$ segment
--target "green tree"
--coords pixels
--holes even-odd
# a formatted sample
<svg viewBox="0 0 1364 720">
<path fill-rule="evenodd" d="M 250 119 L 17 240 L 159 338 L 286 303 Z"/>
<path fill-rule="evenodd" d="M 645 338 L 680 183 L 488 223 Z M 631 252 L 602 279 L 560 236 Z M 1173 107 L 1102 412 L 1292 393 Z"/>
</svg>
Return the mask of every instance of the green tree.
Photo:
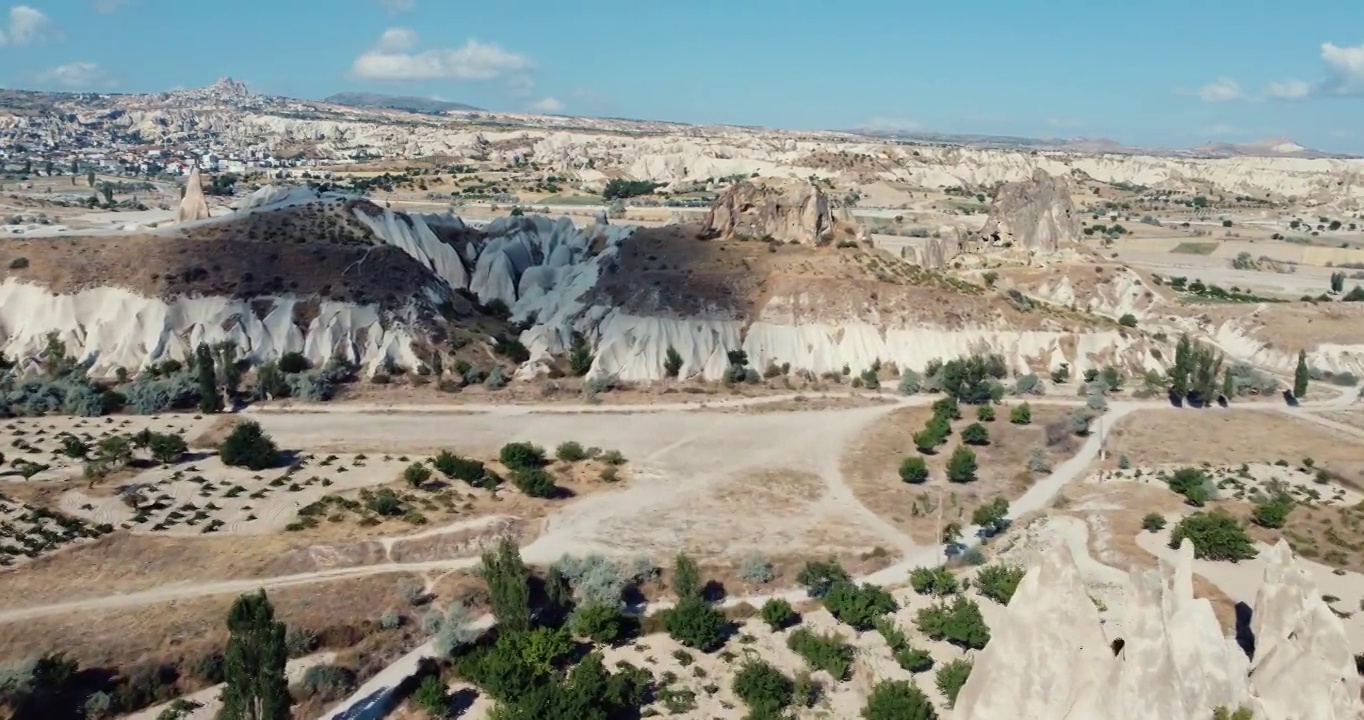
<svg viewBox="0 0 1364 720">
<path fill-rule="evenodd" d="M 94 188 L 96 181 L 96 176 L 95 171 L 92 169 L 87 172 L 86 177 L 87 183 L 89 187 Z"/>
<path fill-rule="evenodd" d="M 982 595 L 1003 605 L 1008 604 L 1025 574 L 1023 567 L 1002 564 L 988 566 L 979 570 L 975 583 Z"/>
<path fill-rule="evenodd" d="M 908 456 L 902 460 L 899 469 L 899 476 L 903 482 L 914 484 L 922 484 L 929 478 L 929 472 L 927 466 L 923 458 L 916 456 Z"/>
<path fill-rule="evenodd" d="M 760 660 L 750 660 L 734 676 L 732 687 L 734 694 L 744 702 L 750 710 L 749 717 L 755 720 L 771 720 L 782 717 L 784 710 L 791 704 L 794 693 L 794 683 L 779 670 L 767 663 Z"/>
<path fill-rule="evenodd" d="M 990 441 L 989 433 L 987 429 L 979 423 L 972 423 L 963 428 L 961 435 L 961 441 L 967 444 L 980 446 L 988 445 Z"/>
<path fill-rule="evenodd" d="M 420 488 L 431 478 L 432 472 L 428 467 L 420 463 L 413 463 L 404 470 L 403 475 L 404 481 L 412 488 Z"/>
<path fill-rule="evenodd" d="M 1174 363 L 1169 372 L 1169 386 L 1171 395 L 1181 398 L 1186 397 L 1190 391 L 1189 381 L 1192 363 L 1192 342 L 1187 334 L 1182 334 L 1177 343 Z"/>
<path fill-rule="evenodd" d="M 1119 324 L 1124 327 L 1135 328 L 1138 323 L 1137 319 L 1132 313 L 1124 313 L 1119 319 Z"/>
<path fill-rule="evenodd" d="M 981 405 L 977 407 L 977 420 L 984 422 L 994 422 L 996 415 L 994 407 L 990 405 Z"/>
<path fill-rule="evenodd" d="M 1199 508 L 1212 498 L 1211 489 L 1214 485 L 1207 473 L 1200 468 L 1192 467 L 1185 467 L 1176 471 L 1168 478 L 1167 483 L 1171 490 L 1185 497 L 1188 503 Z"/>
<path fill-rule="evenodd" d="M 105 204 L 112 204 L 113 202 L 114 188 L 112 184 L 108 182 L 104 182 L 101 187 L 101 191 L 105 199 Z"/>
<path fill-rule="evenodd" d="M 1306 359 L 1305 349 L 1300 351 L 1295 372 L 1293 393 L 1295 398 L 1304 398 L 1307 392 L 1309 379 L 1310 375 Z"/>
<path fill-rule="evenodd" d="M 954 450 L 947 463 L 946 472 L 949 482 L 962 483 L 972 482 L 976 479 L 977 465 L 976 453 L 964 445 L 960 445 Z"/>
<path fill-rule="evenodd" d="M 943 666 L 936 672 L 936 685 L 947 700 L 949 708 L 954 707 L 957 696 L 969 677 L 973 667 L 972 661 L 964 658 L 959 658 Z"/>
<path fill-rule="evenodd" d="M 1158 532 L 1166 526 L 1167 522 L 1163 515 L 1153 512 L 1145 515 L 1142 520 L 1142 529 L 1149 532 Z"/>
<path fill-rule="evenodd" d="M 998 531 L 1008 515 L 1009 509 L 1009 502 L 1002 496 L 997 496 L 989 502 L 975 508 L 972 514 L 972 522 L 991 533 Z"/>
<path fill-rule="evenodd" d="M 859 631 L 871 630 L 877 618 L 897 610 L 898 606 L 891 594 L 879 586 L 869 583 L 859 586 L 850 581 L 845 580 L 834 583 L 822 599 L 824 605 L 836 619 Z"/>
<path fill-rule="evenodd" d="M 521 632 L 530 629 L 530 612 L 529 573 L 520 556 L 518 547 L 512 539 L 502 539 L 496 551 L 483 554 L 481 574 L 488 587 L 491 611 L 501 630 L 508 632 Z"/>
<path fill-rule="evenodd" d="M 695 560 L 684 553 L 679 553 L 675 558 L 670 583 L 679 600 L 694 597 L 699 598 L 702 590 L 700 572 Z"/>
<path fill-rule="evenodd" d="M 922 609 L 917 613 L 915 621 L 920 630 L 933 640 L 945 640 L 960 647 L 970 649 L 981 649 L 989 642 L 990 632 L 976 603 L 959 594 L 950 606 L 940 602 Z"/>
<path fill-rule="evenodd" d="M 1012 408 L 1010 414 L 1010 423 L 1018 425 L 1027 425 L 1031 423 L 1031 409 L 1029 403 L 1025 402 L 1017 405 Z"/>
<path fill-rule="evenodd" d="M 218 392 L 214 361 L 210 350 L 207 345 L 202 343 L 197 346 L 195 353 L 200 398 L 199 403 L 200 411 L 209 414 L 221 412 L 224 408 L 222 399 Z"/>
<path fill-rule="evenodd" d="M 808 561 L 797 576 L 797 582 L 805 588 L 811 598 L 822 598 L 837 581 L 850 579 L 847 573 L 836 560 L 825 561 Z"/>
<path fill-rule="evenodd" d="M 866 720 L 936 720 L 938 716 L 931 702 L 918 686 L 909 681 L 892 681 L 886 680 L 874 685 L 860 716 Z"/>
<path fill-rule="evenodd" d="M 179 435 L 171 433 L 152 433 L 148 441 L 148 447 L 154 460 L 163 465 L 169 465 L 178 461 L 188 450 L 186 441 Z"/>
<path fill-rule="evenodd" d="M 669 346 L 666 351 L 664 363 L 665 376 L 669 378 L 678 378 L 683 363 L 683 359 L 673 346 Z"/>
<path fill-rule="evenodd" d="M 911 437 L 918 451 L 927 454 L 931 453 L 940 445 L 945 441 L 946 437 L 939 428 L 931 424 Z"/>
<path fill-rule="evenodd" d="M 264 592 L 240 596 L 232 605 L 227 620 L 229 636 L 224 654 L 224 683 L 221 695 L 223 706 L 218 717 L 222 720 L 287 720 L 290 716 L 291 699 L 285 674 L 287 655 L 284 624 L 275 619 L 273 608 Z"/>
<path fill-rule="evenodd" d="M 912 570 L 910 576 L 910 584 L 917 594 L 943 597 L 957 593 L 960 587 L 955 577 L 947 567 L 919 567 Z"/>
<path fill-rule="evenodd" d="M 716 609 L 699 597 L 690 596 L 683 599 L 665 614 L 665 627 L 670 637 L 684 645 L 705 652 L 711 652 L 722 646 L 729 632 L 729 623 L 723 613 Z"/>
<path fill-rule="evenodd" d="M 573 375 L 579 377 L 585 376 L 590 370 L 594 359 L 591 349 L 586 337 L 580 332 L 574 331 L 572 334 L 569 355 L 570 370 Z"/>
<path fill-rule="evenodd" d="M 1252 519 L 1256 524 L 1266 528 L 1277 529 L 1284 527 L 1293 506 L 1292 499 L 1284 494 L 1267 502 L 1262 503 L 1255 506 L 1252 513 Z"/>
<path fill-rule="evenodd" d="M 771 598 L 761 608 L 760 614 L 763 620 L 774 632 L 783 630 L 799 622 L 800 618 L 788 601 L 780 598 Z"/>
<path fill-rule="evenodd" d="M 575 609 L 570 618 L 570 627 L 575 635 L 588 638 L 594 642 L 606 644 L 612 644 L 620 640 L 625 636 L 627 628 L 626 618 L 619 607 L 600 603 L 587 603 Z"/>
<path fill-rule="evenodd" d="M 280 452 L 272 439 L 265 435 L 259 424 L 254 421 L 244 421 L 236 424 L 230 433 L 219 446 L 220 458 L 225 465 L 247 468 L 256 471 L 276 467 L 281 463 Z"/>
<path fill-rule="evenodd" d="M 1224 512 L 1197 512 L 1182 519 L 1172 531 L 1169 544 L 1173 548 L 1178 548 L 1185 537 L 1191 541 L 1197 558 L 1201 559 L 1238 561 L 1255 557 L 1257 552 L 1252 541 L 1236 518 Z"/>
</svg>

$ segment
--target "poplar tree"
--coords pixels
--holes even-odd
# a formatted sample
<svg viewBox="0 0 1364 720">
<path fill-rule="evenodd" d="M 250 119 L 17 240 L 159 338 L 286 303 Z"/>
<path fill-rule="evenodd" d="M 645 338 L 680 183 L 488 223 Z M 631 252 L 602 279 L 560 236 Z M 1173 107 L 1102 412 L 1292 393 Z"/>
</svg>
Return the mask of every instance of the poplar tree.
<svg viewBox="0 0 1364 720">
<path fill-rule="evenodd" d="M 528 579 L 529 573 L 520 556 L 518 546 L 509 539 L 504 539 L 495 552 L 485 553 L 482 558 L 482 575 L 488 587 L 492 613 L 498 624 L 500 630 L 507 632 L 522 632 L 531 629 L 530 600 Z"/>
<path fill-rule="evenodd" d="M 217 413 L 223 410 L 222 400 L 218 393 L 214 359 L 207 345 L 200 343 L 196 350 L 196 364 L 198 376 L 200 396 L 200 410 L 204 413 Z"/>
<path fill-rule="evenodd" d="M 227 622 L 230 634 L 224 655 L 224 685 L 221 695 L 223 706 L 218 716 L 219 720 L 289 720 L 291 700 L 285 675 L 287 656 L 284 624 L 275 619 L 273 607 L 263 591 L 238 597 L 230 609 Z"/>
<path fill-rule="evenodd" d="M 1295 375 L 1293 393 L 1296 398 L 1303 398 L 1307 392 L 1309 377 L 1309 372 L 1306 359 L 1305 350 L 1300 350 Z"/>
</svg>

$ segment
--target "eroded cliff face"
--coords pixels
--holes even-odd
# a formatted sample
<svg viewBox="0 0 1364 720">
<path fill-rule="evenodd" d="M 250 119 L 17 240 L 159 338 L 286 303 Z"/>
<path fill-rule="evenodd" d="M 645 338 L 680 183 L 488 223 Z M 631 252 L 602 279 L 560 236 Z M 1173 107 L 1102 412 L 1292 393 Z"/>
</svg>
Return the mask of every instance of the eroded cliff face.
<svg viewBox="0 0 1364 720">
<path fill-rule="evenodd" d="M 1217 707 L 1253 709 L 1256 720 L 1356 720 L 1364 710 L 1359 698 L 1360 685 L 1343 626 L 1318 595 L 1306 571 L 1299 567 L 1285 542 L 1270 550 L 1263 582 L 1254 607 L 1255 658 L 1253 663 L 1233 639 L 1224 636 L 1208 600 L 1193 598 L 1193 548 L 1186 539 L 1173 562 L 1162 561 L 1158 569 L 1131 572 L 1120 650 L 1113 652 L 1087 595 L 1069 548 L 1062 543 L 1045 553 L 1022 581 L 989 645 L 977 656 L 973 672 L 957 699 L 954 720 L 984 720 L 1007 716 L 1021 720 L 1209 720 Z"/>
<path fill-rule="evenodd" d="M 1071 199 L 1069 183 L 1064 176 L 1054 176 L 1039 168 L 1028 180 L 1008 183 L 1002 186 L 991 206 L 987 220 L 980 234 L 992 242 L 1039 253 L 1053 253 L 1064 245 L 1078 242 L 1081 235 L 1081 222 Z"/>
<path fill-rule="evenodd" d="M 602 289 L 607 280 L 648 289 L 654 281 L 621 267 L 621 250 L 636 228 L 596 224 L 577 229 L 568 218 L 503 217 L 475 230 L 451 214 L 406 214 L 308 187 L 267 187 L 238 203 L 235 213 L 199 222 L 199 230 L 271 213 L 289 213 L 293 224 L 350 221 L 353 261 L 345 264 L 343 275 L 369 277 L 368 298 L 384 298 L 383 302 L 337 298 L 335 280 L 308 276 L 308 290 L 289 292 L 291 274 L 307 268 L 267 268 L 280 275 L 277 292 L 228 298 L 211 292 L 152 295 L 112 282 L 106 287 L 56 290 L 11 274 L 0 285 L 0 350 L 18 358 L 40 355 L 48 332 L 57 332 L 73 354 L 92 361 L 95 374 L 137 369 L 185 354 L 198 343 L 235 342 L 244 358 L 260 362 L 285 352 L 302 352 L 315 364 L 342 356 L 375 373 L 387 364 L 416 369 L 429 349 L 429 320 L 454 293 L 472 296 L 485 305 L 503 303 L 511 312 L 510 320 L 527 325 L 520 337 L 532 356 L 518 373 L 525 378 L 544 372 L 567 349 L 573 332 L 582 332 L 594 345 L 593 373 L 639 382 L 660 379 L 669 347 L 683 356 L 682 376 L 721 379 L 727 368 L 729 350 L 744 349 L 757 370 L 788 363 L 793 371 L 857 373 L 880 362 L 918 370 L 932 360 L 985 352 L 1000 353 L 1018 373 L 1070 364 L 1074 372 L 1109 363 L 1157 370 L 1161 364 L 1139 336 L 1102 328 L 1067 328 L 1052 322 L 1018 327 L 985 306 L 977 309 L 978 321 L 947 321 L 960 310 L 949 301 L 940 308 L 945 317 L 929 321 L 914 298 L 942 299 L 928 289 L 907 297 L 893 313 L 882 305 L 890 296 L 911 286 L 884 285 L 861 269 L 856 292 L 833 280 L 814 288 L 800 277 L 771 283 L 755 278 L 753 297 L 725 295 L 679 298 L 661 295 L 646 309 L 629 306 Z M 370 248 L 396 250 L 415 261 L 403 269 L 405 290 L 384 282 Z M 269 252 L 273 245 L 258 241 L 241 252 Z M 697 293 L 684 268 L 673 276 Z M 705 241 L 685 237 L 680 243 L 706 245 Z"/>
<path fill-rule="evenodd" d="M 790 183 L 775 185 L 743 181 L 734 184 L 717 199 L 703 223 L 702 237 L 707 238 L 742 236 L 757 239 L 769 238 L 792 243 L 817 244 L 831 241 L 835 233 L 841 231 L 850 236 L 855 236 L 857 231 L 847 216 L 835 210 L 823 190 L 811 183 Z"/>
</svg>

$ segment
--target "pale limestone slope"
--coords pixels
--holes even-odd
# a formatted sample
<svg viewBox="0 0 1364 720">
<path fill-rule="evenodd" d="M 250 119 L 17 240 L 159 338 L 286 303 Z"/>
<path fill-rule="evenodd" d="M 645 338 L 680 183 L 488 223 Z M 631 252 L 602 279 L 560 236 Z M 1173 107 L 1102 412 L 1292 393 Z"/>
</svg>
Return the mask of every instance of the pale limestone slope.
<svg viewBox="0 0 1364 720">
<path fill-rule="evenodd" d="M 1120 647 L 1111 651 L 1068 546 L 1058 543 L 1028 573 L 1010 603 L 1004 620 L 993 628 L 993 639 L 975 660 L 975 668 L 958 699 L 954 720 L 983 720 L 1007 715 L 1022 720 L 1207 720 L 1217 707 L 1250 707 L 1258 720 L 1356 720 L 1364 710 L 1359 698 L 1360 684 L 1341 621 L 1333 616 L 1284 542 L 1272 549 L 1254 611 L 1252 626 L 1256 640 L 1254 665 L 1234 640 L 1224 636 L 1208 600 L 1193 598 L 1193 549 L 1186 539 L 1172 564 L 1163 561 L 1157 571 L 1132 571 Z"/>
</svg>

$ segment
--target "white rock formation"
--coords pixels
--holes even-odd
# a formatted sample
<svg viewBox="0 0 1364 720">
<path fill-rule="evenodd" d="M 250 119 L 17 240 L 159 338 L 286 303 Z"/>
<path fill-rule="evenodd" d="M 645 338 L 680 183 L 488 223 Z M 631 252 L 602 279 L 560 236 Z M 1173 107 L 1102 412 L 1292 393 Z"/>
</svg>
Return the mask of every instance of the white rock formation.
<svg viewBox="0 0 1364 720">
<path fill-rule="evenodd" d="M 1013 247 L 1041 253 L 1056 252 L 1063 244 L 1079 242 L 1081 234 L 1081 222 L 1070 197 L 1069 182 L 1063 177 L 1051 175 L 1044 170 L 1038 168 L 1027 181 L 1007 183 L 1001 187 L 990 209 L 989 215 L 980 235 L 999 243 L 1011 242 Z"/>
<path fill-rule="evenodd" d="M 1256 597 L 1251 625 L 1255 640 L 1255 657 L 1249 676 L 1257 716 L 1275 720 L 1357 720 L 1364 712 L 1360 699 L 1360 681 L 1346 635 L 1339 620 L 1319 594 L 1307 571 L 1295 564 L 1292 551 L 1284 540 L 1268 551 L 1264 581 Z"/>
<path fill-rule="evenodd" d="M 1007 609 L 1005 622 L 991 629 L 992 637 L 986 649 L 976 656 L 970 678 L 958 695 L 952 717 L 962 719 L 1004 718 L 1056 720 L 1085 717 L 1072 713 L 1085 699 L 1105 690 L 1106 671 L 1114 656 L 1100 626 L 1100 614 L 1090 599 L 1069 546 L 1059 543 L 1022 579 Z"/>
<path fill-rule="evenodd" d="M 787 242 L 815 244 L 829 240 L 839 224 L 844 224 L 843 215 L 835 212 L 822 190 L 812 183 L 765 184 L 743 181 L 733 185 L 716 200 L 704 221 L 702 236 L 708 238 L 742 236 L 758 239 L 768 237 Z M 855 234 L 855 228 L 847 228 Z"/>
<path fill-rule="evenodd" d="M 599 279 L 612 267 L 634 228 L 622 225 L 595 225 L 577 230 L 569 219 L 534 216 L 500 218 L 475 231 L 453 215 L 404 214 L 358 204 L 352 212 L 381 242 L 399 248 L 428 269 L 448 291 L 468 291 L 484 303 L 505 302 L 515 321 L 536 320 L 520 337 L 532 355 L 519 374 L 526 377 L 545 370 L 545 361 L 565 352 L 573 331 L 583 332 L 595 345 L 594 373 L 640 382 L 659 379 L 670 346 L 683 357 L 682 375 L 719 379 L 728 367 L 727 351 L 744 348 L 755 368 L 790 362 L 792 368 L 817 373 L 864 370 L 879 361 L 919 369 L 932 360 L 986 351 L 999 353 L 1020 373 L 1039 363 L 1054 368 L 1065 362 L 1076 372 L 1122 359 L 1150 369 L 1163 368 L 1138 337 L 1114 331 L 1015 330 L 1006 325 L 959 329 L 896 321 L 830 315 L 804 294 L 775 294 L 750 318 L 740 318 L 732 307 L 695 315 L 634 314 L 598 292 Z M 77 356 L 94 359 L 95 373 L 112 372 L 116 366 L 133 370 L 183 354 L 196 343 L 235 340 L 246 358 L 261 359 L 278 352 L 299 351 L 318 364 L 339 352 L 373 371 L 389 360 L 409 368 L 418 364 L 410 343 L 419 333 L 415 318 L 441 300 L 435 295 L 413 299 L 411 305 L 397 309 L 333 302 L 305 328 L 290 330 L 290 307 L 310 299 L 285 296 L 267 299 L 279 310 L 258 319 L 247 301 L 221 297 L 155 299 L 105 287 L 56 297 L 47 289 L 10 279 L 0 286 L 0 350 L 15 358 L 38 354 L 49 331 L 57 331 Z M 305 187 L 265 187 L 239 203 L 237 213 L 267 212 L 305 203 L 344 203 L 346 197 Z M 212 222 L 232 222 L 231 214 Z"/>
<path fill-rule="evenodd" d="M 177 209 L 174 220 L 177 223 L 183 223 L 210 218 L 209 211 L 203 191 L 200 170 L 196 167 L 191 170 L 186 183 L 185 192 Z"/>
<path fill-rule="evenodd" d="M 1318 595 L 1305 571 L 1295 565 L 1291 551 L 1282 542 L 1272 551 L 1255 609 L 1256 657 L 1254 666 L 1233 639 L 1225 637 L 1207 600 L 1193 598 L 1193 548 L 1186 539 L 1173 563 L 1162 562 L 1158 571 L 1132 571 L 1120 651 L 1112 652 L 1067 545 L 1057 544 L 1024 578 L 986 648 L 977 656 L 973 672 L 957 698 L 954 720 L 982 720 L 1009 717 L 1019 720 L 1209 720 L 1217 707 L 1253 709 L 1256 720 L 1357 720 L 1364 711 L 1359 699 L 1360 685 L 1342 626 Z"/>
</svg>

